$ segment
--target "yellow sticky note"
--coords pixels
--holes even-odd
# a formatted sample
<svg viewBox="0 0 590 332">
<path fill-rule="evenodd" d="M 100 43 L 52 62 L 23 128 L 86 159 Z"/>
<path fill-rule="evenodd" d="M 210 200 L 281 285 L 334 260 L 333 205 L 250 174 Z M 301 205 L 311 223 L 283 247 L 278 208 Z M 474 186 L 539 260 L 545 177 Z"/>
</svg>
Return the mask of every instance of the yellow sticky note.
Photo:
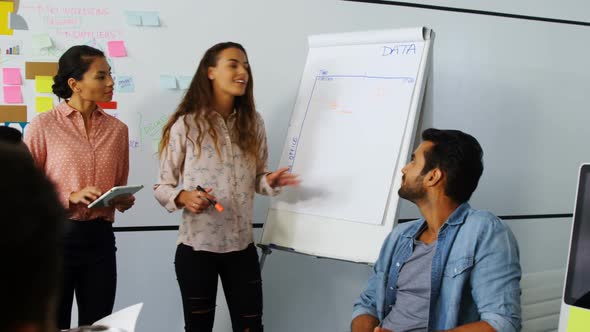
<svg viewBox="0 0 590 332">
<path fill-rule="evenodd" d="M 567 332 L 587 332 L 590 326 L 590 310 L 583 309 L 573 306 L 569 306 L 569 314 L 567 328 Z"/>
<path fill-rule="evenodd" d="M 52 109 L 53 107 L 53 98 L 51 97 L 36 97 L 35 102 L 36 107 L 35 109 L 37 113 L 40 113 L 45 112 Z"/>
<path fill-rule="evenodd" d="M 0 35 L 13 35 L 13 30 L 9 28 L 9 13 L 13 12 L 14 10 L 14 3 L 12 2 L 4 1 L 0 1 Z"/>
<path fill-rule="evenodd" d="M 53 78 L 50 76 L 35 76 L 35 84 L 36 92 L 39 93 L 52 93 Z"/>
</svg>

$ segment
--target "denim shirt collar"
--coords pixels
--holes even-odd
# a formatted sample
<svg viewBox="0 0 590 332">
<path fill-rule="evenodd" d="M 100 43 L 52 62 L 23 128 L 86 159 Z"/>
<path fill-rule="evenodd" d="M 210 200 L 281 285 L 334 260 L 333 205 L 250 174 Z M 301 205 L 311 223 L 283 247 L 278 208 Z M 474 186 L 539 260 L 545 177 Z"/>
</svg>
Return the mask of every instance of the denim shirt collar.
<svg viewBox="0 0 590 332">
<path fill-rule="evenodd" d="M 458 206 L 448 218 L 445 222 L 441 227 L 441 230 L 447 226 L 444 225 L 458 225 L 463 224 L 468 213 L 470 209 L 469 203 L 465 202 Z M 426 221 L 424 218 L 420 218 L 418 222 L 414 225 L 406 230 L 401 235 L 401 237 L 410 238 L 415 238 L 418 233 L 426 226 Z"/>
</svg>

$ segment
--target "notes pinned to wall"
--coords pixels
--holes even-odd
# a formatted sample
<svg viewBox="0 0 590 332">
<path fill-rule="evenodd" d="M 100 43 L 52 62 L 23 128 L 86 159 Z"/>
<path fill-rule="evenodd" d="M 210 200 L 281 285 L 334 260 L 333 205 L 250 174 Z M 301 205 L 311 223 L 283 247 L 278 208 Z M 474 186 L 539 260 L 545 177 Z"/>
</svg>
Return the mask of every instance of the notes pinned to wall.
<svg viewBox="0 0 590 332">
<path fill-rule="evenodd" d="M 123 14 L 125 14 L 127 24 L 131 26 L 140 26 L 155 27 L 159 27 L 160 25 L 159 13 L 151 11 L 127 11 Z"/>
<path fill-rule="evenodd" d="M 37 93 L 52 93 L 53 78 L 50 76 L 36 76 L 35 79 L 35 89 Z"/>
<path fill-rule="evenodd" d="M 177 86 L 176 77 L 171 75 L 160 75 L 160 85 L 161 89 L 170 90 L 177 89 Z"/>
<path fill-rule="evenodd" d="M 49 48 L 53 46 L 53 43 L 50 37 L 47 33 L 43 33 L 41 34 L 36 34 L 32 36 L 31 45 L 33 49 L 38 49 Z"/>
<path fill-rule="evenodd" d="M 109 41 L 107 44 L 109 56 L 112 57 L 126 57 L 127 53 L 124 41 Z"/>
<path fill-rule="evenodd" d="M 54 77 L 57 73 L 58 66 L 57 62 L 25 62 L 25 79 L 35 79 L 36 76 L 49 76 Z"/>
<path fill-rule="evenodd" d="M 23 102 L 23 98 L 22 94 L 21 87 L 20 85 L 15 85 L 11 86 L 4 86 L 3 89 L 4 98 L 4 102 L 8 104 L 22 104 Z"/>
<path fill-rule="evenodd" d="M 27 122 L 27 107 L 23 105 L 0 105 L 0 122 Z"/>
<path fill-rule="evenodd" d="M 4 68 L 2 69 L 3 75 L 3 84 L 12 85 L 21 85 L 22 83 L 21 77 L 20 68 Z"/>
<path fill-rule="evenodd" d="M 135 91 L 134 82 L 132 77 L 130 76 L 117 76 L 116 78 L 115 91 L 123 93 L 131 93 Z"/>
<path fill-rule="evenodd" d="M 160 26 L 159 14 L 156 12 L 144 12 L 141 14 L 142 24 L 144 26 L 156 27 Z"/>
<path fill-rule="evenodd" d="M 111 101 L 107 102 L 97 102 L 97 105 L 101 107 L 103 109 L 117 109 L 117 102 L 115 101 Z"/>
<path fill-rule="evenodd" d="M 35 111 L 38 113 L 42 113 L 51 110 L 53 107 L 53 98 L 51 97 L 36 97 L 35 100 Z"/>
<path fill-rule="evenodd" d="M 0 35 L 13 35 L 13 30 L 9 28 L 9 17 L 10 13 L 14 12 L 14 3 L 10 1 L 0 1 Z"/>
<path fill-rule="evenodd" d="M 180 89 L 185 90 L 187 90 L 189 87 L 192 80 L 192 77 L 190 76 L 179 76 L 177 77 Z"/>
<path fill-rule="evenodd" d="M 128 25 L 133 26 L 140 26 L 142 25 L 141 16 L 139 12 L 125 12 L 126 21 Z"/>
</svg>

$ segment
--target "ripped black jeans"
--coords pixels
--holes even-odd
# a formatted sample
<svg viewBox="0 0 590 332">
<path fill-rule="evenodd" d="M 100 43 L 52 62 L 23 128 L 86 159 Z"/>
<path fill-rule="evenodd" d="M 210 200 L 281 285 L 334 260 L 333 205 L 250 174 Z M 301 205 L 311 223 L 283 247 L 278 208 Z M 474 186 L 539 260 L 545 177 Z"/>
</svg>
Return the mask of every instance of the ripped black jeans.
<svg viewBox="0 0 590 332">
<path fill-rule="evenodd" d="M 177 247 L 175 258 L 175 268 L 182 298 L 186 332 L 212 332 L 215 313 L 218 277 L 220 277 L 231 317 L 233 332 L 262 332 L 262 289 L 261 276 L 257 252 L 255 246 L 251 242 L 245 250 L 226 253 L 216 253 L 205 251 L 194 251 L 192 247 L 181 244 Z"/>
</svg>

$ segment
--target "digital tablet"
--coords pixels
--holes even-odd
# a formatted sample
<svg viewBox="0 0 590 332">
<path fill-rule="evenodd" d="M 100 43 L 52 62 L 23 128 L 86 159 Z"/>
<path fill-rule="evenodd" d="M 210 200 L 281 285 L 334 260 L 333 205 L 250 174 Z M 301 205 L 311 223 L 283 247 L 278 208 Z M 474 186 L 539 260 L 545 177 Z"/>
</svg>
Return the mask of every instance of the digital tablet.
<svg viewBox="0 0 590 332">
<path fill-rule="evenodd" d="M 114 198 L 122 195 L 133 194 L 140 190 L 145 186 L 141 185 L 135 186 L 117 186 L 112 188 L 106 192 L 90 204 L 89 203 L 88 208 L 97 208 L 109 206 L 109 202 Z"/>
</svg>

